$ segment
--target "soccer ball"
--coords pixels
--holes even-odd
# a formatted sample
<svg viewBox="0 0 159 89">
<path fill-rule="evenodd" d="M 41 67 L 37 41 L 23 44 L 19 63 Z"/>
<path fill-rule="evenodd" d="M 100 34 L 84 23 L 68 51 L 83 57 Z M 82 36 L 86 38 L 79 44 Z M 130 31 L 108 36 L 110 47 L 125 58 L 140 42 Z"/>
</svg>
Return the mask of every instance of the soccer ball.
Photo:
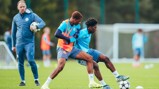
<svg viewBox="0 0 159 89">
<path fill-rule="evenodd" d="M 119 84 L 119 88 L 122 89 L 129 89 L 130 88 L 130 84 L 129 81 L 120 81 Z"/>
<path fill-rule="evenodd" d="M 36 22 L 32 22 L 30 26 L 35 26 L 35 27 L 40 23 Z M 40 29 L 33 29 L 35 30 L 31 30 L 34 32 L 40 31 Z"/>
</svg>

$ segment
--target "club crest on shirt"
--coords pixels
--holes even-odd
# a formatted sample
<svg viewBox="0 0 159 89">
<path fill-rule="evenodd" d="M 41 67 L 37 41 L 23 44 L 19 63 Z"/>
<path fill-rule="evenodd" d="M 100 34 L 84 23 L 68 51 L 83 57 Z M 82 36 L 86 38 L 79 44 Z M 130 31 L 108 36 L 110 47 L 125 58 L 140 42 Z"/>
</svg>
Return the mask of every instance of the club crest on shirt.
<svg viewBox="0 0 159 89">
<path fill-rule="evenodd" d="M 29 22 L 29 18 L 25 18 L 26 23 L 28 20 Z"/>
</svg>

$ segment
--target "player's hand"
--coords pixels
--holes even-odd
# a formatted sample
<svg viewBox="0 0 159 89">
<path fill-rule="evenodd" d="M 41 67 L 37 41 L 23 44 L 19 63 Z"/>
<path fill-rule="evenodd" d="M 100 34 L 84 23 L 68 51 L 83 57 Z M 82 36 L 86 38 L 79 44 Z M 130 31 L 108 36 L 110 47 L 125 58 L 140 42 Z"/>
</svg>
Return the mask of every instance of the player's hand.
<svg viewBox="0 0 159 89">
<path fill-rule="evenodd" d="M 33 31 L 37 29 L 37 27 L 35 26 L 30 26 L 30 30 Z"/>
<path fill-rule="evenodd" d="M 12 51 L 15 52 L 16 52 L 16 47 L 12 47 Z"/>
<path fill-rule="evenodd" d="M 52 42 L 51 41 L 51 46 L 55 47 L 54 46 L 56 45 Z"/>
</svg>

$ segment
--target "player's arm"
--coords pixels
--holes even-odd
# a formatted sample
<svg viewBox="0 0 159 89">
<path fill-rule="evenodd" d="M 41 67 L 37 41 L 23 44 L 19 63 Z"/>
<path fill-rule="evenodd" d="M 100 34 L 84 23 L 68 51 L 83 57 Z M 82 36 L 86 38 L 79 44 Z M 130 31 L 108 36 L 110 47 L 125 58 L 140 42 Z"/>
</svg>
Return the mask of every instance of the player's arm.
<svg viewBox="0 0 159 89">
<path fill-rule="evenodd" d="M 58 28 L 55 33 L 54 36 L 58 38 L 66 40 L 68 43 L 73 42 L 76 40 L 74 37 L 69 38 L 69 37 L 64 36 L 62 33 L 66 30 L 67 26 L 66 22 L 64 21 L 63 21 Z"/>
<path fill-rule="evenodd" d="M 12 41 L 12 45 L 13 51 L 15 51 L 16 39 L 17 26 L 13 17 L 12 26 L 12 31 L 11 29 L 12 33 L 11 31 L 12 35 L 11 33 Z"/>
<path fill-rule="evenodd" d="M 60 38 L 66 40 L 69 44 L 70 42 L 70 38 L 63 35 L 61 30 L 59 29 L 57 29 L 54 35 L 55 37 Z"/>
<path fill-rule="evenodd" d="M 51 46 L 55 45 L 54 44 L 48 40 L 46 36 L 44 36 L 43 39 L 46 43 L 47 44 Z"/>
<path fill-rule="evenodd" d="M 37 29 L 39 29 L 43 28 L 46 24 L 45 23 L 37 14 L 33 13 L 34 15 L 34 21 L 38 22 L 40 24 L 37 25 Z"/>
<path fill-rule="evenodd" d="M 78 24 L 76 28 L 77 28 L 77 30 L 73 36 L 75 39 L 76 37 L 76 41 L 78 39 L 80 35 L 80 31 L 82 30 L 80 24 Z"/>
<path fill-rule="evenodd" d="M 85 32 L 84 34 L 81 28 L 78 32 L 77 40 L 82 39 L 85 34 L 86 36 Z"/>
</svg>

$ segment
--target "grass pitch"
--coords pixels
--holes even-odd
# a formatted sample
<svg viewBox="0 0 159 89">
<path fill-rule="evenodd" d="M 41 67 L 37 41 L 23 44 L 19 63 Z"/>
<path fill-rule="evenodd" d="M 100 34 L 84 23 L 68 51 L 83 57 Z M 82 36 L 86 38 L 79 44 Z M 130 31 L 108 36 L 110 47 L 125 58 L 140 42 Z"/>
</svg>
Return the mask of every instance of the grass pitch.
<svg viewBox="0 0 159 89">
<path fill-rule="evenodd" d="M 131 86 L 130 89 L 135 89 L 136 86 L 140 86 L 139 85 L 144 87 L 144 89 L 159 89 L 159 64 L 155 63 L 143 63 L 141 67 L 137 68 L 133 68 L 131 64 L 129 62 L 128 64 L 122 63 L 114 63 L 115 66 L 119 73 L 121 74 L 130 76 L 130 77 L 129 81 Z M 73 61 L 69 60 L 68 62 L 67 60 L 64 70 L 51 82 L 50 87 L 50 89 L 89 89 L 88 86 L 88 77 L 86 69 L 87 68 L 83 66 L 78 64 L 76 61 Z M 20 84 L 20 78 L 18 72 L 18 70 L 0 70 L 0 89 L 40 89 L 41 86 L 35 86 L 33 76 L 30 67 L 25 66 L 25 70 L 26 86 L 22 87 L 18 86 L 19 82 Z M 115 79 L 113 74 L 107 69 L 103 63 L 99 63 L 99 66 L 104 79 L 106 82 L 106 83 L 110 85 L 112 89 L 119 89 L 118 84 Z M 43 65 L 42 61 L 37 61 L 37 63 L 39 66 L 39 78 L 41 85 L 42 85 L 55 67 L 57 62 L 58 61 L 52 61 L 52 66 L 48 68 L 43 67 Z M 148 65 L 149 64 L 154 65 L 148 69 L 145 65 Z M 97 79 L 94 80 L 99 83 Z"/>
</svg>

